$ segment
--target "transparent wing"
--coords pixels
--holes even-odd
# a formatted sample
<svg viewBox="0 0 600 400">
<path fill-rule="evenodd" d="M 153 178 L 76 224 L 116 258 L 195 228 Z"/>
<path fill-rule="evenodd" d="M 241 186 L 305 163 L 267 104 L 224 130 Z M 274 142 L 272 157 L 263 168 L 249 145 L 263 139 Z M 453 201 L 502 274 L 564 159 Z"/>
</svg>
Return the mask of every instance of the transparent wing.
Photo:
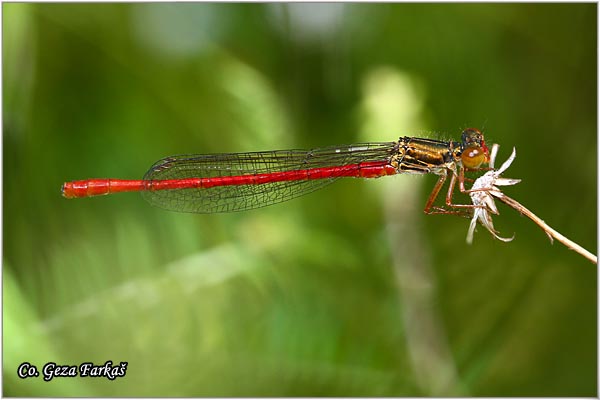
<svg viewBox="0 0 600 400">
<path fill-rule="evenodd" d="M 352 165 L 366 162 L 389 161 L 394 152 L 396 143 L 391 142 L 383 143 L 368 143 L 309 150 L 294 150 L 222 154 L 172 156 L 161 160 L 154 164 L 144 176 L 144 180 L 169 180 L 173 179 L 233 177 L 250 175 L 273 174 L 283 172 Z M 333 168 L 321 179 L 302 179 L 278 176 L 267 182 L 258 184 L 231 184 L 206 188 L 194 188 L 148 191 L 142 192 L 145 199 L 154 206 L 181 212 L 208 213 L 242 211 L 280 203 L 316 190 L 339 178 L 342 175 Z"/>
</svg>

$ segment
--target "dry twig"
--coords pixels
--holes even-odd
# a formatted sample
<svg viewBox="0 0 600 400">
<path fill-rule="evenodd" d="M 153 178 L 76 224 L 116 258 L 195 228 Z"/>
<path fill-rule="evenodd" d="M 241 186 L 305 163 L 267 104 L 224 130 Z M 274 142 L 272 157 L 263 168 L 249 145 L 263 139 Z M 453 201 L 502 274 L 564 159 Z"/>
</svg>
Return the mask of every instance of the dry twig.
<svg viewBox="0 0 600 400">
<path fill-rule="evenodd" d="M 492 153 L 490 159 L 490 166 L 492 170 L 477 179 L 469 191 L 473 205 L 481 206 L 475 209 L 474 213 L 469 229 L 467 237 L 467 242 L 472 244 L 473 236 L 477 220 L 496 238 L 506 242 L 510 241 L 514 238 L 503 238 L 499 236 L 493 225 L 491 214 L 499 214 L 494 201 L 494 197 L 503 202 L 529 218 L 539 226 L 549 236 L 550 240 L 556 239 L 570 249 L 575 251 L 594 263 L 597 264 L 597 256 L 588 251 L 576 243 L 570 240 L 552 228 L 548 225 L 531 211 L 517 201 L 505 195 L 497 186 L 502 186 L 513 185 L 521 181 L 517 179 L 502 178 L 501 175 L 509 167 L 516 157 L 516 151 L 513 147 L 513 152 L 506 162 L 497 170 L 493 169 L 495 158 L 500 145 L 494 144 L 492 148 Z"/>
</svg>

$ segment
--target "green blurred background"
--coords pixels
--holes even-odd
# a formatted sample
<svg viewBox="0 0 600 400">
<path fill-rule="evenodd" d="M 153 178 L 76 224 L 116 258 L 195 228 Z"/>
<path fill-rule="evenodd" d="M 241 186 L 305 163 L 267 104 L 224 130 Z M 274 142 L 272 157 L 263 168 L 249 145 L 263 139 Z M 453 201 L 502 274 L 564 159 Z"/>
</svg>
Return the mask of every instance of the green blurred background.
<svg viewBox="0 0 600 400">
<path fill-rule="evenodd" d="M 480 226 L 472 246 L 464 243 L 469 220 L 449 216 L 423 216 L 422 207 L 436 177 L 399 176 L 376 180 L 346 179 L 309 196 L 267 208 L 241 213 L 209 215 L 179 214 L 151 207 L 136 193 L 81 200 L 64 200 L 59 193 L 63 181 L 96 177 L 141 178 L 150 164 L 166 155 L 317 147 L 365 141 L 390 141 L 404 135 L 458 139 L 461 129 L 472 126 L 483 129 L 489 143 L 499 143 L 501 162 L 515 145 L 518 157 L 506 174 L 524 181 L 505 190 L 555 228 L 596 254 L 597 232 L 597 4 L 4 4 L 3 9 L 3 284 L 4 396 L 597 396 L 597 267 L 549 238 L 530 221 L 505 206 L 494 220 L 502 236 L 516 236 L 509 245 L 495 240 Z M 19 363 L 102 364 L 128 362 L 127 375 L 110 382 L 107 378 L 17 379 Z"/>
</svg>

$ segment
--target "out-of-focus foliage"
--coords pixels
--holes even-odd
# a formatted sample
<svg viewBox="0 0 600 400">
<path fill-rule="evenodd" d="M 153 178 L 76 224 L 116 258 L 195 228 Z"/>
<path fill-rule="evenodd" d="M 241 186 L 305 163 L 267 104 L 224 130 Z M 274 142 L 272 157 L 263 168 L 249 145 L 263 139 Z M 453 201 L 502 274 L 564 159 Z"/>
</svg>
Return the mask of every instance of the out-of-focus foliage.
<svg viewBox="0 0 600 400">
<path fill-rule="evenodd" d="M 535 225 L 505 207 L 494 221 L 503 235 L 516 234 L 510 245 L 496 241 L 480 228 L 471 247 L 465 244 L 467 219 L 422 215 L 421 208 L 435 177 L 402 176 L 370 181 L 345 180 L 314 194 L 278 206 L 242 213 L 218 215 L 177 214 L 150 207 L 135 193 L 80 200 L 64 200 L 58 191 L 63 181 L 95 177 L 140 178 L 155 160 L 171 154 L 249 151 L 392 140 L 404 135 L 457 139 L 462 127 L 482 127 L 489 142 L 500 143 L 502 162 L 515 145 L 519 154 L 508 175 L 524 181 L 506 191 L 567 236 L 595 252 L 597 240 L 597 79 L 596 4 L 3 4 L 3 284 L 4 396 L 383 396 L 462 395 L 491 396 L 597 396 L 596 266 L 558 244 L 552 245 Z M 41 370 L 46 361 L 68 365 L 128 362 L 127 375 L 113 381 L 103 378 L 18 379 L 18 365 L 28 360 Z M 427 266 L 418 273 L 403 267 L 411 261 Z M 383 188 L 408 184 L 405 196 Z M 410 206 L 404 218 L 393 209 Z M 426 371 L 447 371 L 438 377 Z"/>
</svg>

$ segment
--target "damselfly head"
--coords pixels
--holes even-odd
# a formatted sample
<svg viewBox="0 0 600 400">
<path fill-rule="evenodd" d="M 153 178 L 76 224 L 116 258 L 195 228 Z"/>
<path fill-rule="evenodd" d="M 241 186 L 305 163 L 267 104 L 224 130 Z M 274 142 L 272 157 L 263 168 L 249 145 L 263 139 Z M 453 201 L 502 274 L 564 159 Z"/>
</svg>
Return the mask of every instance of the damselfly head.
<svg viewBox="0 0 600 400">
<path fill-rule="evenodd" d="M 464 148 L 476 146 L 485 147 L 483 134 L 476 128 L 466 128 L 462 133 L 462 146 L 464 150 Z"/>
<path fill-rule="evenodd" d="M 461 159 L 465 167 L 470 168 L 477 168 L 484 164 L 489 162 L 489 151 L 485 143 L 483 134 L 477 128 L 467 128 L 462 133 L 461 151 L 462 149 Z"/>
</svg>

